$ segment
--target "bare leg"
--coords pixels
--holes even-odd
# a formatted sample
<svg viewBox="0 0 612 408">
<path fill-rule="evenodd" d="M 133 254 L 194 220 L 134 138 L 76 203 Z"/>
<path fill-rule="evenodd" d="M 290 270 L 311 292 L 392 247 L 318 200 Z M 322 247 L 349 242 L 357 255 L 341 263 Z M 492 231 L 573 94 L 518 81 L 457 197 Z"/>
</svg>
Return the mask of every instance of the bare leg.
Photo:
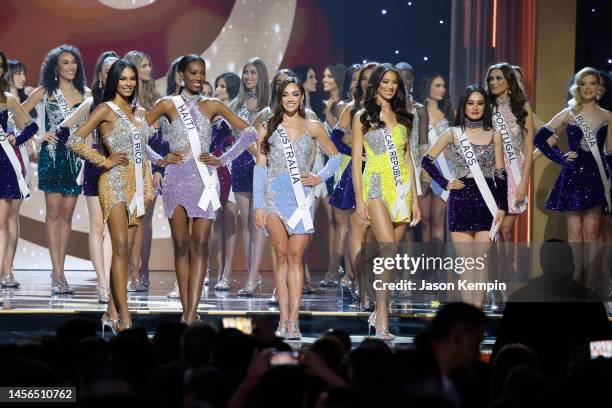
<svg viewBox="0 0 612 408">
<path fill-rule="evenodd" d="M 329 203 L 329 196 L 323 196 L 320 200 L 323 206 L 327 220 L 328 236 L 328 252 L 330 259 L 333 255 L 334 251 L 335 233 L 335 227 L 333 217 L 333 212 L 332 207 Z M 338 272 L 338 269 L 334 270 L 331 269 L 331 262 L 330 262 L 327 273 L 331 276 L 337 276 Z"/>
<path fill-rule="evenodd" d="M 149 284 L 149 262 L 151 253 L 151 249 L 153 232 L 152 223 L 156 202 L 157 196 L 154 196 L 152 202 L 146 210 L 140 226 L 143 230 L 143 235 L 141 243 L 139 277 L 139 279 L 145 286 L 148 290 Z"/>
<path fill-rule="evenodd" d="M 250 217 L 251 219 L 251 193 L 245 192 L 240 192 L 238 193 L 234 192 L 239 211 L 239 215 L 242 227 L 244 249 L 244 253 L 247 263 L 247 271 L 250 271 L 252 267 L 252 258 L 251 225 Z"/>
<path fill-rule="evenodd" d="M 0 199 L 0 260 L 4 266 L 8 257 L 8 251 L 7 251 L 9 239 L 9 214 L 12 200 L 8 199 Z M 4 274 L 2 276 L 3 278 L 8 277 L 10 269 L 6 269 Z"/>
<path fill-rule="evenodd" d="M 421 218 L 422 243 L 430 242 L 432 233 L 432 210 L 433 198 L 434 196 L 429 189 L 423 192 L 424 193 L 420 200 Z"/>
<path fill-rule="evenodd" d="M 189 244 L 190 240 L 189 219 L 184 208 L 178 205 L 174 210 L 170 222 L 171 232 L 174 250 L 174 259 L 178 288 L 183 311 L 186 311 L 188 306 L 188 285 L 190 264 L 189 261 Z"/>
<path fill-rule="evenodd" d="M 350 213 L 336 208 L 332 206 L 332 211 L 334 223 L 334 235 L 333 250 L 330 255 L 330 259 L 328 275 L 326 277 L 326 281 L 338 281 L 338 273 L 341 260 L 344 254 L 344 244 L 346 236 L 348 232 L 349 217 Z"/>
<path fill-rule="evenodd" d="M 310 240 L 310 235 L 306 234 L 300 234 L 298 235 L 291 235 L 288 240 L 288 260 L 287 277 L 289 301 L 289 319 L 296 328 L 299 321 L 299 311 L 301 303 L 303 280 L 303 256 L 307 245 Z"/>
<path fill-rule="evenodd" d="M 587 286 L 599 293 L 604 294 L 607 289 L 609 282 L 609 278 L 604 276 L 603 271 L 599 266 L 601 264 L 595 260 L 603 258 L 603 246 L 600 240 L 601 235 L 602 213 L 601 205 L 583 212 L 583 229 L 584 247 L 585 271 L 587 274 Z"/>
<path fill-rule="evenodd" d="M 194 321 L 198 320 L 197 313 L 197 308 L 201 295 L 204 279 L 208 254 L 208 239 L 212 226 L 212 220 L 198 218 L 193 220 L 191 238 L 189 242 L 189 261 L 190 259 L 187 298 L 187 308 L 184 312 L 184 319 L 188 324 Z M 181 290 L 181 298 L 183 292 Z"/>
<path fill-rule="evenodd" d="M 46 211 L 45 224 L 45 228 L 47 240 L 47 244 L 50 254 L 52 265 L 52 275 L 60 279 L 63 275 L 63 265 L 61 261 L 60 244 L 60 222 L 62 198 L 62 193 L 45 193 Z"/>
<path fill-rule="evenodd" d="M 207 270 L 213 270 L 213 266 L 218 273 L 222 273 L 224 267 L 223 263 L 224 259 L 224 245 L 225 240 L 224 225 L 224 214 L 227 210 L 225 208 L 227 204 L 224 204 L 217 212 L 215 220 L 213 222 L 212 230 L 209 236 L 209 247 L 212 251 L 212 257 L 211 255 L 207 266 Z"/>
<path fill-rule="evenodd" d="M 447 203 L 443 199 L 438 196 L 433 196 L 431 200 L 432 201 L 430 215 L 430 220 L 431 232 L 430 241 L 439 242 L 444 242 L 445 237 L 446 223 L 446 217 Z"/>
<path fill-rule="evenodd" d="M 274 215 L 268 215 L 267 220 L 267 227 L 269 232 L 271 245 L 272 245 L 275 259 L 275 267 L 274 272 L 275 282 L 278 299 L 280 314 L 280 323 L 279 328 L 289 317 L 289 300 L 288 271 L 288 255 L 289 237 L 284 226 L 278 217 Z"/>
<path fill-rule="evenodd" d="M 97 276 L 99 291 L 99 295 L 103 289 L 109 289 L 109 282 L 105 272 L 106 268 L 104 254 L 104 234 L 105 228 L 102 211 L 98 196 L 86 196 L 86 202 L 88 209 L 90 227 L 89 240 L 89 252 L 92 263 Z"/>
<path fill-rule="evenodd" d="M 360 258 L 363 242 L 364 244 L 366 237 L 366 227 L 360 219 L 356 212 L 353 212 L 350 217 L 349 246 L 349 251 L 348 249 L 350 263 L 354 272 L 354 276 L 359 283 L 362 279 L 361 261 Z M 361 286 L 360 294 L 362 303 L 365 303 L 366 299 L 366 292 L 362 286 Z"/>
<path fill-rule="evenodd" d="M 238 222 L 238 208 L 236 203 L 227 202 L 223 211 L 223 215 L 222 219 L 224 224 L 224 230 L 225 258 L 223 264 L 223 270 L 219 269 L 218 274 L 219 279 L 223 276 L 232 276 L 232 264 L 234 257 L 237 236 L 238 228 L 237 230 Z"/>
<path fill-rule="evenodd" d="M 72 219 L 78 196 L 74 195 L 66 195 L 62 196 L 61 205 L 61 215 L 59 220 L 60 242 L 59 248 L 60 252 L 60 256 L 61 274 L 64 275 L 64 268 L 67 249 L 68 244 L 71 231 Z"/>
<path fill-rule="evenodd" d="M 12 268 L 19 238 L 19 212 L 22 200 L 18 199 L 12 199 L 10 202 L 10 206 L 8 218 L 8 240 L 6 252 L 4 259 L 4 274 L 0 276 L 5 276 L 13 279 Z"/>
<path fill-rule="evenodd" d="M 569 211 L 566 214 L 568 236 L 568 240 L 574 253 L 575 263 L 575 278 L 581 279 L 582 271 L 582 251 L 580 243 L 583 243 L 583 222 L 581 212 Z"/>
</svg>

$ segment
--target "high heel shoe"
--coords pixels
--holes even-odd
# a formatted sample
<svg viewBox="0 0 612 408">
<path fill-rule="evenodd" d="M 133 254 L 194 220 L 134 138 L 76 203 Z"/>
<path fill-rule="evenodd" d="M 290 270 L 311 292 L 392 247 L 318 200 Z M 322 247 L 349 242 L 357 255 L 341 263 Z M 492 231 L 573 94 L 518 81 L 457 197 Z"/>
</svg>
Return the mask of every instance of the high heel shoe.
<svg viewBox="0 0 612 408">
<path fill-rule="evenodd" d="M 252 297 L 256 289 L 261 286 L 262 282 L 262 278 L 261 275 L 258 275 L 254 282 L 247 282 L 246 286 L 242 289 L 240 289 L 237 293 L 238 296 L 248 297 Z"/>
<path fill-rule="evenodd" d="M 299 329 L 299 322 L 296 321 L 295 323 L 287 319 L 286 324 L 286 332 L 285 339 L 288 340 L 301 340 L 301 333 Z"/>
<path fill-rule="evenodd" d="M 98 285 L 98 303 L 104 304 L 108 304 L 109 302 L 109 289 L 105 287 Z"/>
<path fill-rule="evenodd" d="M 272 296 L 266 300 L 267 305 L 274 306 L 278 305 L 278 294 L 277 296 L 276 288 L 274 288 Z"/>
<path fill-rule="evenodd" d="M 306 278 L 305 277 L 303 286 L 302 291 L 303 294 L 311 294 L 315 292 L 310 284 L 310 279 Z"/>
<path fill-rule="evenodd" d="M 225 275 L 218 281 L 218 282 L 215 286 L 214 290 L 221 291 L 229 291 L 230 289 L 230 278 Z"/>
<path fill-rule="evenodd" d="M 319 283 L 320 287 L 329 288 L 331 288 L 338 287 L 339 275 L 333 275 L 328 272 L 327 272 L 323 280 Z"/>
<path fill-rule="evenodd" d="M 137 280 L 133 279 L 135 280 L 129 280 L 127 286 L 127 291 L 130 292 L 146 292 L 147 288 L 143 285 L 141 281 Z"/>
<path fill-rule="evenodd" d="M 184 317 L 184 313 L 182 316 L 181 314 L 180 322 L 188 326 L 189 326 L 193 324 L 201 322 L 201 318 L 199 314 L 196 313 L 196 318 L 194 321 L 190 322 L 186 321 Z"/>
<path fill-rule="evenodd" d="M 5 288 L 12 288 L 16 289 L 20 287 L 20 283 L 16 281 L 12 272 L 12 270 L 10 273 L 5 276 L 0 277 L 0 287 Z"/>
<path fill-rule="evenodd" d="M 179 292 L 178 283 L 175 279 L 175 282 L 172 290 L 166 294 L 166 297 L 172 299 L 177 299 L 180 297 Z"/>
<path fill-rule="evenodd" d="M 277 330 L 275 332 L 276 337 L 281 338 L 285 338 L 287 333 L 287 325 L 288 321 L 286 320 L 280 320 L 279 323 Z"/>
<path fill-rule="evenodd" d="M 72 294 L 76 291 L 69 286 L 63 274 L 59 277 L 54 276 L 52 272 L 51 277 L 51 291 L 53 295 L 66 294 Z"/>
<path fill-rule="evenodd" d="M 117 319 L 119 320 L 116 320 L 116 333 L 120 333 L 131 328 L 132 328 L 133 323 L 132 323 L 128 325 L 124 323 L 121 319 Z M 119 326 L 120 325 L 124 326 L 123 327 L 120 331 Z"/>
<path fill-rule="evenodd" d="M 146 290 L 149 290 L 150 284 L 149 275 L 149 271 L 143 272 L 141 271 L 139 275 L 140 283 L 142 288 Z"/>
<path fill-rule="evenodd" d="M 396 336 L 390 333 L 388 329 L 388 323 L 384 324 L 376 324 L 376 311 L 369 316 L 368 321 L 368 336 L 371 332 L 371 328 L 375 328 L 375 333 L 374 337 L 381 340 L 386 341 L 390 341 L 395 340 Z"/>
<path fill-rule="evenodd" d="M 101 326 L 102 336 L 104 339 L 104 335 L 105 327 L 106 327 L 110 328 L 114 336 L 115 335 L 117 334 L 115 325 L 112 323 L 116 324 L 117 320 L 110 319 L 110 316 L 105 312 L 102 316 L 100 320 L 101 322 Z M 104 319 L 104 316 L 109 316 L 109 319 Z"/>
</svg>

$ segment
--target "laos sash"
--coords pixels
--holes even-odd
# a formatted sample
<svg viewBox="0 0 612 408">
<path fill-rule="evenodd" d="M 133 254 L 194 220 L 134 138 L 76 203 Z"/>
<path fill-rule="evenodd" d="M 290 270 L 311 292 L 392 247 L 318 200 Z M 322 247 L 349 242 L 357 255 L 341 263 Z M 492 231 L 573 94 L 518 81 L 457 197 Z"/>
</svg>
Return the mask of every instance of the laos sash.
<svg viewBox="0 0 612 408">
<path fill-rule="evenodd" d="M 401 221 L 409 217 L 409 211 L 406 204 L 406 199 L 411 189 L 410 177 L 404 184 L 402 180 L 400 161 L 402 159 L 398 155 L 397 149 L 391 134 L 387 127 L 383 127 L 382 131 L 387 152 L 389 158 L 396 191 L 396 199 L 391 210 L 392 219 L 395 219 L 399 211 Z"/>
<path fill-rule="evenodd" d="M 436 157 L 436 162 L 437 162 L 444 177 L 448 180 L 452 180 L 452 174 L 444 153 L 443 152 Z M 428 136 L 430 145 L 432 146 L 438 141 L 439 137 L 435 129 L 431 126 Z M 444 189 L 440 197 L 445 201 L 447 201 L 449 196 L 449 191 Z"/>
<path fill-rule="evenodd" d="M 598 169 L 605 191 L 605 195 L 607 203 L 607 208 L 608 210 L 612 209 L 612 205 L 610 196 L 611 188 L 611 181 L 606 174 L 601 153 L 598 148 L 597 143 L 597 137 L 596 135 L 589 126 L 587 122 L 582 115 L 575 116 L 575 122 L 579 125 L 586 140 L 590 150 L 597 164 Z"/>
<path fill-rule="evenodd" d="M 301 180 L 301 177 L 297 163 L 297 159 L 291 142 L 285 130 L 279 125 L 276 131 L 280 138 L 292 187 L 297 204 L 297 208 L 286 223 L 294 230 L 301 220 L 306 231 L 312 230 L 314 227 L 312 218 L 310 212 L 310 207 L 314 201 L 313 188 L 306 198 Z"/>
<path fill-rule="evenodd" d="M 501 135 L 503 144 L 503 148 L 507 163 L 509 164 L 510 172 L 515 184 L 517 187 L 521 183 L 522 177 L 518 162 L 518 158 L 513 145 L 511 136 L 509 131 L 508 122 L 499 108 L 496 108 L 494 115 L 494 124 L 495 128 Z M 527 197 L 521 202 L 515 202 L 514 203 L 515 197 L 510 197 L 518 213 L 523 213 L 527 207 Z"/>
<path fill-rule="evenodd" d="M 496 240 L 498 227 L 495 223 L 495 218 L 499 210 L 494 197 L 487 183 L 480 167 L 475 153 L 466 133 L 462 131 L 460 127 L 456 127 L 455 130 L 457 133 L 461 151 L 464 158 L 469 167 L 480 193 L 493 217 L 493 223 L 489 232 L 489 236 L 492 242 Z"/>
<path fill-rule="evenodd" d="M 199 201 L 198 206 L 205 212 L 210 204 L 214 210 L 220 209 L 221 205 L 217 192 L 218 178 L 216 168 L 211 175 L 206 165 L 199 161 L 199 157 L 202 152 L 199 135 L 195 123 L 191 114 L 182 97 L 180 95 L 171 97 L 179 116 L 187 130 L 191 149 L 194 160 L 204 187 L 202 194 Z"/>
<path fill-rule="evenodd" d="M 9 141 L 7 135 L 0 125 L 0 145 L 8 158 L 15 173 L 18 183 L 21 195 L 23 198 L 27 197 L 30 193 L 28 186 L 22 173 L 21 163 L 19 161 L 13 147 Z"/>
<path fill-rule="evenodd" d="M 144 199 L 143 157 L 143 144 L 140 133 L 136 127 L 119 107 L 112 102 L 107 102 L 108 106 L 112 108 L 116 115 L 128 125 L 132 134 L 132 141 L 133 153 L 132 158 L 134 162 L 135 170 L 135 178 L 136 192 L 129 206 L 128 210 L 130 214 L 136 209 L 136 216 L 139 217 L 143 216 L 145 212 Z"/>
<path fill-rule="evenodd" d="M 67 119 L 71 114 L 71 110 L 61 90 L 58 88 L 52 93 L 60 109 L 60 112 L 63 120 Z M 84 159 L 79 159 L 81 163 L 81 167 L 77 176 L 76 181 L 78 185 L 82 185 L 84 168 Z M 70 131 L 75 131 L 78 126 L 74 126 Z"/>
</svg>

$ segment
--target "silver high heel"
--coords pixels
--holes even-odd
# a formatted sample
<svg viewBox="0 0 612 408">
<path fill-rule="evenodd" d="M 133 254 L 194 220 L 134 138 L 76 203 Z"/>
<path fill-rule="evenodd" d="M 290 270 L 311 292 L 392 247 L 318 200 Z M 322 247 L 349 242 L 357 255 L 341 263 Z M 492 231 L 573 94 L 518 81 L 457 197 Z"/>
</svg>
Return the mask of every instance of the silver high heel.
<svg viewBox="0 0 612 408">
<path fill-rule="evenodd" d="M 248 297 L 252 297 L 256 289 L 262 285 L 262 279 L 261 275 L 258 275 L 254 282 L 250 283 L 251 282 L 247 282 L 246 286 L 238 291 L 237 295 L 240 296 Z"/>
<path fill-rule="evenodd" d="M 276 290 L 276 288 L 274 288 L 273 293 L 271 297 L 267 299 L 266 303 L 269 305 L 273 306 L 278 305 L 278 296 Z"/>
<path fill-rule="evenodd" d="M 376 320 L 376 311 L 369 316 L 368 321 L 368 336 L 371 332 L 371 328 L 375 328 L 375 338 L 385 341 L 390 341 L 395 340 L 396 336 L 390 333 L 388 329 L 388 324 L 383 324 L 377 325 Z"/>
<path fill-rule="evenodd" d="M 104 339 L 104 335 L 105 327 L 106 327 L 110 328 L 114 336 L 115 335 L 117 334 L 116 328 L 113 324 L 113 322 L 117 322 L 116 320 L 112 320 L 109 315 L 105 312 L 102 316 L 100 320 L 101 322 L 101 326 L 102 336 Z M 104 320 L 104 315 L 109 316 L 109 320 L 105 319 Z"/>
<path fill-rule="evenodd" d="M 145 289 L 145 290 L 149 290 L 150 285 L 149 276 L 149 272 L 147 271 L 146 273 L 140 272 L 139 278 L 140 280 L 141 287 Z"/>
<path fill-rule="evenodd" d="M 109 302 L 109 290 L 107 287 L 99 286 L 98 284 L 98 303 L 104 304 L 108 304 Z"/>
<path fill-rule="evenodd" d="M 180 298 L 178 285 L 178 281 L 177 283 L 176 279 L 172 290 L 166 294 L 166 297 L 172 299 L 176 299 Z"/>
<path fill-rule="evenodd" d="M 299 322 L 295 322 L 295 323 L 289 320 L 287 320 L 286 325 L 286 332 L 285 339 L 288 340 L 301 340 L 301 333 L 299 329 Z"/>
<path fill-rule="evenodd" d="M 130 292 L 145 292 L 148 290 L 147 289 L 140 280 L 129 280 L 127 286 L 127 291 Z"/>
<path fill-rule="evenodd" d="M 280 320 L 279 323 L 279 325 L 276 331 L 275 332 L 276 337 L 281 338 L 285 338 L 287 333 L 287 326 L 288 320 Z"/>
<path fill-rule="evenodd" d="M 221 291 L 229 291 L 230 289 L 230 278 L 228 278 L 225 274 L 218 282 L 215 286 L 214 290 Z"/>
<path fill-rule="evenodd" d="M 5 276 L 0 277 L 0 287 L 5 288 L 12 288 L 16 289 L 20 287 L 20 283 L 16 281 L 12 272 L 12 270 L 11 272 Z"/>
<path fill-rule="evenodd" d="M 63 274 L 61 277 L 55 277 L 52 272 L 51 277 L 51 291 L 53 295 L 66 294 L 71 294 L 75 293 L 75 290 L 69 286 Z"/>
</svg>

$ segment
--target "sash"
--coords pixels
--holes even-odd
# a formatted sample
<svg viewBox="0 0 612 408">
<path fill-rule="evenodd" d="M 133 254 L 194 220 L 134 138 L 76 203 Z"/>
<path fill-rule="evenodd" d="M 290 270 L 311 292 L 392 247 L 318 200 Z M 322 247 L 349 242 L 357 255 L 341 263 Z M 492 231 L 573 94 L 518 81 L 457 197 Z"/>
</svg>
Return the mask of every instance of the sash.
<svg viewBox="0 0 612 408">
<path fill-rule="evenodd" d="M 31 180 L 31 170 L 30 163 L 28 146 L 27 145 L 29 141 L 19 146 L 19 148 L 23 162 L 25 173 L 25 180 L 28 186 Z M 13 113 L 9 112 L 9 120 L 8 124 L 9 128 L 9 134 L 11 128 L 15 129 L 14 121 L 12 118 L 12 114 Z M 26 200 L 29 200 L 29 196 Z"/>
<path fill-rule="evenodd" d="M 60 112 L 63 120 L 67 119 L 72 113 L 64 96 L 61 90 L 58 88 L 52 93 L 60 109 Z M 84 163 L 84 159 L 79 159 L 81 162 L 81 166 L 78 174 L 76 180 L 77 185 L 81 186 L 83 181 Z M 72 131 L 76 130 L 77 126 L 76 125 L 70 130 Z"/>
<path fill-rule="evenodd" d="M 27 197 L 30 193 L 28 186 L 23 176 L 22 171 L 21 164 L 18 159 L 13 146 L 9 141 L 7 135 L 0 125 L 0 145 L 4 151 L 8 158 L 12 166 L 16 176 L 21 194 L 23 198 Z"/>
<path fill-rule="evenodd" d="M 467 137 L 466 133 L 462 131 L 460 127 L 456 127 L 455 129 L 458 133 L 458 138 L 462 154 L 469 167 L 481 195 L 494 219 L 489 234 L 491 241 L 495 241 L 496 239 L 498 227 L 495 224 L 495 217 L 498 211 L 498 207 L 496 203 L 493 195 L 487 183 L 477 160 L 476 155 Z"/>
<path fill-rule="evenodd" d="M 276 130 L 280 138 L 286 163 L 294 194 L 298 206 L 286 223 L 294 230 L 301 220 L 306 231 L 312 230 L 314 227 L 312 218 L 309 210 L 314 200 L 313 190 L 312 188 L 307 198 L 305 195 L 298 166 L 297 161 L 291 141 L 283 128 L 279 125 Z"/>
<path fill-rule="evenodd" d="M 577 115 L 574 119 L 581 129 L 585 139 L 596 162 L 602 183 L 603 183 L 605 191 L 605 196 L 608 210 L 612 209 L 612 205 L 610 196 L 611 188 L 611 180 L 607 177 L 600 152 L 597 145 L 597 135 L 590 128 L 587 122 L 582 115 Z"/>
<path fill-rule="evenodd" d="M 400 164 L 400 159 L 398 155 L 396 146 L 393 140 L 392 136 L 387 127 L 383 127 L 382 130 L 386 148 L 389 159 L 394 181 L 396 192 L 396 199 L 391 211 L 392 218 L 395 219 L 399 211 L 402 220 L 408 218 L 409 212 L 406 203 L 406 199 L 411 189 L 411 185 L 410 178 L 403 184 L 401 173 Z M 417 174 L 415 169 L 415 175 Z"/>
<path fill-rule="evenodd" d="M 515 152 L 514 147 L 507 123 L 506 119 L 499 108 L 496 108 L 494 115 L 494 123 L 496 130 L 501 133 L 503 144 L 503 148 L 507 163 L 509 163 L 510 168 L 510 172 L 516 186 L 518 187 L 522 179 L 521 171 L 518 164 L 518 158 Z M 519 213 L 523 213 L 527 207 L 527 197 L 521 202 L 514 202 L 515 198 L 513 196 L 511 199 Z"/>
<path fill-rule="evenodd" d="M 436 159 L 436 163 L 437 162 L 444 177 L 448 180 L 452 180 L 452 173 L 449 166 L 443 151 Z M 439 138 L 435 128 L 432 127 L 429 131 L 428 137 L 430 145 L 432 146 L 436 143 Z M 441 198 L 445 201 L 447 201 L 449 196 L 449 191 L 444 189 L 441 194 Z"/>
<path fill-rule="evenodd" d="M 141 136 L 136 127 L 128 118 L 122 110 L 115 104 L 109 101 L 107 104 L 113 110 L 120 120 L 124 120 L 128 125 L 132 134 L 133 158 L 135 169 L 135 176 L 136 192 L 129 206 L 128 210 L 130 214 L 136 209 L 136 216 L 139 217 L 143 216 L 145 212 L 144 199 L 144 194 L 143 161 L 143 149 Z"/>
<path fill-rule="evenodd" d="M 182 97 L 179 95 L 171 98 L 179 115 L 184 125 L 187 129 L 191 149 L 199 174 L 204 186 L 198 205 L 203 211 L 207 211 L 209 204 L 211 204 L 214 212 L 220 208 L 221 204 L 217 192 L 216 188 L 219 183 L 216 168 L 211 175 L 206 165 L 199 161 L 199 157 L 202 152 L 199 136 L 196 126 L 191 114 Z"/>
</svg>

